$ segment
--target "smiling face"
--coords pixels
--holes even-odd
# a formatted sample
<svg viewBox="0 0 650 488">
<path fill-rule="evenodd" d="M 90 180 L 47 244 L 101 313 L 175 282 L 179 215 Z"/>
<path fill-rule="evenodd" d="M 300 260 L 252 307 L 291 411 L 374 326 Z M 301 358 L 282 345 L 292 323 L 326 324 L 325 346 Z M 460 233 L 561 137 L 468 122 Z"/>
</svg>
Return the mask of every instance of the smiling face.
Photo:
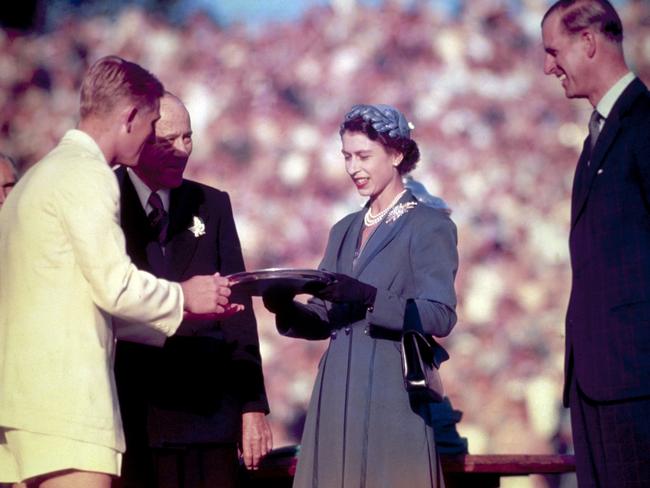
<svg viewBox="0 0 650 488">
<path fill-rule="evenodd" d="M 364 133 L 347 131 L 342 134 L 342 153 L 345 160 L 346 170 L 361 195 L 369 197 L 374 201 L 382 202 L 379 206 L 384 205 L 394 197 L 403 187 L 397 167 L 402 159 L 402 155 L 390 152 L 379 142 L 369 139 Z"/>
<path fill-rule="evenodd" d="M 586 68 L 588 58 L 586 49 L 585 38 L 581 33 L 573 34 L 567 33 L 562 24 L 562 11 L 555 11 L 545 20 L 542 29 L 542 35 L 543 43 L 546 54 L 544 60 L 544 74 L 558 77 L 565 91 L 567 98 L 585 98 L 589 96 L 589 85 L 590 76 Z"/>
<path fill-rule="evenodd" d="M 146 143 L 140 157 L 139 164 L 133 169 L 143 181 L 154 191 L 163 188 L 177 188 L 182 182 L 183 173 L 193 148 L 191 124 L 189 114 L 180 100 L 171 95 L 166 95 L 161 99 L 160 112 L 160 118 L 155 124 L 154 137 Z"/>
</svg>

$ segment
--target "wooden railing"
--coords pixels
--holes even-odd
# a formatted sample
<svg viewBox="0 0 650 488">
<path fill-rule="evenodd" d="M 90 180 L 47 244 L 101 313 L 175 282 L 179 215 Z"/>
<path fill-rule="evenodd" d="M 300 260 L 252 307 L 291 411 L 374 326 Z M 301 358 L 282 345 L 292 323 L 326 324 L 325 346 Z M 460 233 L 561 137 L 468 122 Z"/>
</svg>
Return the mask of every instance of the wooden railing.
<svg viewBox="0 0 650 488">
<path fill-rule="evenodd" d="M 574 456 L 570 455 L 475 455 L 468 454 L 464 455 L 441 455 L 441 462 L 447 488 L 499 488 L 501 477 L 512 476 L 524 476 L 533 474 L 548 475 L 554 475 L 575 472 Z M 262 463 L 259 470 L 250 473 L 250 479 L 245 488 L 290 488 L 295 472 L 297 459 L 296 455 L 297 449 L 295 445 L 272 450 Z"/>
<path fill-rule="evenodd" d="M 441 460 L 447 488 L 495 488 L 500 486 L 500 478 L 507 476 L 522 476 L 534 474 L 546 475 L 567 473 L 575 471 L 575 461 L 573 455 L 552 455 L 548 454 L 528 455 L 471 455 L 441 456 Z"/>
</svg>

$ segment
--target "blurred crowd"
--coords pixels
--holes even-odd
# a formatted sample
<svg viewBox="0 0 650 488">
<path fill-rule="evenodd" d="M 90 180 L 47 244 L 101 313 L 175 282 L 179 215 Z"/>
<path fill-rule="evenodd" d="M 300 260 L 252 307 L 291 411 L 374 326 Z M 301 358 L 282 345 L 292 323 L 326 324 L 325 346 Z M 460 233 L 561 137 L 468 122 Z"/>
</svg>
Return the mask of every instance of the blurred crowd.
<svg viewBox="0 0 650 488">
<path fill-rule="evenodd" d="M 243 25 L 220 26 L 198 12 L 179 25 L 137 8 L 126 9 L 113 17 L 65 18 L 52 31 L 36 33 L 0 32 L 0 151 L 12 155 L 24 171 L 48 151 L 66 130 L 75 126 L 79 82 L 88 63 L 111 52 L 144 65 L 187 104 L 192 117 L 195 145 L 187 176 L 230 192 L 248 269 L 286 267 L 311 268 L 318 266 L 331 224 L 363 203 L 345 173 L 337 130 L 343 116 L 354 103 L 390 103 L 401 109 L 412 121 L 423 158 L 412 176 L 448 204 L 459 230 L 458 325 L 444 343 L 452 357 L 441 369 L 452 406 L 464 412 L 458 429 L 469 441 L 470 453 L 557 453 L 571 446 L 567 418 L 560 405 L 564 344 L 564 315 L 571 281 L 567 246 L 571 184 L 590 109 L 587 101 L 566 102 L 559 80 L 543 75 L 539 22 L 548 5 L 544 0 L 522 0 L 517 10 L 493 0 L 467 3 L 455 16 L 446 16 L 417 1 L 406 10 L 390 0 L 380 7 L 354 6 L 345 2 L 311 9 L 298 23 L 268 24 L 252 32 Z M 272 316 L 256 303 L 276 446 L 296 442 L 323 344 L 281 338 L 276 332 Z M 646 83 L 650 82 L 650 4 L 645 0 L 616 2 L 624 22 L 627 61 Z"/>
</svg>

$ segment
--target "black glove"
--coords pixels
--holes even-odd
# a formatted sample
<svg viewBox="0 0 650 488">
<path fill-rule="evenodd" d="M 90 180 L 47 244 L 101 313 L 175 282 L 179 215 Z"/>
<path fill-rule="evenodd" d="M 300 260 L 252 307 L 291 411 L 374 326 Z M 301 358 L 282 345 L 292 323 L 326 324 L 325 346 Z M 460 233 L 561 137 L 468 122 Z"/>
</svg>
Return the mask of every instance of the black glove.
<svg viewBox="0 0 650 488">
<path fill-rule="evenodd" d="M 318 289 L 314 289 L 312 293 L 315 297 L 332 302 L 339 303 L 361 303 L 367 307 L 373 307 L 377 292 L 376 288 L 368 284 L 364 283 L 344 274 L 335 273 L 335 279 L 332 283 Z"/>
<path fill-rule="evenodd" d="M 272 313 L 277 314 L 292 309 L 294 306 L 294 298 L 296 293 L 292 288 L 279 285 L 269 287 L 262 295 L 264 306 Z"/>
</svg>

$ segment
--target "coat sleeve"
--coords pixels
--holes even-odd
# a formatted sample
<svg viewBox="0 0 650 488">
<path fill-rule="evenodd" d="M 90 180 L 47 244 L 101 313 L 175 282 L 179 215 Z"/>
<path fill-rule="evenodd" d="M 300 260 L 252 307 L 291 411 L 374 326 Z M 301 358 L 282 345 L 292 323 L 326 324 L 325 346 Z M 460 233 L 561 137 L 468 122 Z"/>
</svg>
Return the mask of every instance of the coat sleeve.
<svg viewBox="0 0 650 488">
<path fill-rule="evenodd" d="M 157 347 L 161 347 L 164 345 L 168 335 L 158 330 L 151 327 L 147 323 L 142 323 L 126 321 L 114 317 L 113 321 L 115 333 L 115 337 L 119 340 L 138 343 Z"/>
<path fill-rule="evenodd" d="M 374 306 L 368 312 L 366 318 L 371 325 L 397 330 L 402 330 L 407 298 L 414 298 L 419 312 L 424 332 L 439 337 L 443 337 L 449 334 L 456 322 L 454 281 L 458 265 L 457 242 L 456 227 L 448 217 L 436 218 L 433 222 L 419 223 L 410 240 L 408 258 L 409 271 L 415 286 L 416 293 L 414 297 L 401 296 L 390 290 L 378 288 Z"/>
<path fill-rule="evenodd" d="M 282 313 L 276 314 L 276 326 L 280 334 L 289 337 L 306 339 L 311 340 L 320 340 L 328 338 L 331 333 L 331 328 L 328 320 L 323 301 L 315 298 L 311 298 L 307 306 L 301 303 L 295 302 L 292 308 Z"/>
<path fill-rule="evenodd" d="M 183 314 L 183 295 L 179 284 L 156 278 L 149 273 L 137 269 L 126 253 L 124 235 L 119 225 L 119 191 L 115 177 L 110 168 L 81 169 L 75 176 L 74 181 L 68 181 L 57 187 L 59 207 L 63 229 L 67 233 L 76 263 L 88 284 L 89 291 L 95 304 L 107 313 L 124 320 L 147 324 L 166 336 L 173 335 L 181 322 Z"/>
<path fill-rule="evenodd" d="M 232 355 L 233 372 L 236 378 L 237 392 L 242 403 L 242 412 L 270 412 L 265 389 L 256 320 L 253 310 L 251 297 L 235 293 L 231 297 L 231 302 L 240 303 L 245 306 L 245 310 L 224 321 L 222 327 L 226 342 L 233 348 Z M 220 258 L 219 269 L 223 276 L 245 270 L 243 255 L 233 215 L 230 199 L 227 193 L 220 193 L 220 200 L 217 206 L 221 211 L 219 223 L 217 246 L 217 254 Z"/>
</svg>

